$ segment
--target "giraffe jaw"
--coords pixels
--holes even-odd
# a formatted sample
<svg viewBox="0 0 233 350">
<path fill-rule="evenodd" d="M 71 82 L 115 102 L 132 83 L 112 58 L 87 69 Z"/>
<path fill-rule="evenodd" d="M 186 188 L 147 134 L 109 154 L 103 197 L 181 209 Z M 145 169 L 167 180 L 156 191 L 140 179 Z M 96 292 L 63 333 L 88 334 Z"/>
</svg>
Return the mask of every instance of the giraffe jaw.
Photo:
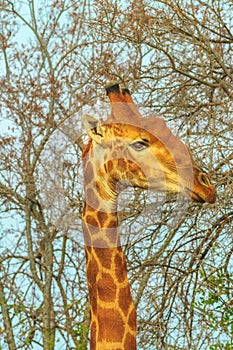
<svg viewBox="0 0 233 350">
<path fill-rule="evenodd" d="M 206 201 L 201 197 L 200 196 L 200 195 L 195 192 L 189 190 L 189 198 L 191 195 L 192 200 L 195 202 L 201 203 L 205 203 Z"/>
<path fill-rule="evenodd" d="M 186 189 L 186 195 L 190 198 L 195 202 L 202 204 L 204 203 L 208 203 L 212 204 L 216 201 L 216 197 L 214 193 L 214 195 L 207 196 L 209 195 L 205 195 L 204 198 L 198 193 L 194 191 L 187 188 Z"/>
</svg>

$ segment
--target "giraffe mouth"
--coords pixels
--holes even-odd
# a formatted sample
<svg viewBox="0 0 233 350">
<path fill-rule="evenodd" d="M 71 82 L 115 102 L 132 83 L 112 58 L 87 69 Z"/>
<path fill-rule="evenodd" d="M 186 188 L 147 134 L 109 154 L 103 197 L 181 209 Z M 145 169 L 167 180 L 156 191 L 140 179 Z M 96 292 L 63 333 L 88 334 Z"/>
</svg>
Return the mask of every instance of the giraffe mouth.
<svg viewBox="0 0 233 350">
<path fill-rule="evenodd" d="M 197 193 L 187 188 L 186 189 L 187 193 L 189 197 L 191 197 L 193 201 L 200 203 L 205 203 L 206 201 Z"/>
</svg>

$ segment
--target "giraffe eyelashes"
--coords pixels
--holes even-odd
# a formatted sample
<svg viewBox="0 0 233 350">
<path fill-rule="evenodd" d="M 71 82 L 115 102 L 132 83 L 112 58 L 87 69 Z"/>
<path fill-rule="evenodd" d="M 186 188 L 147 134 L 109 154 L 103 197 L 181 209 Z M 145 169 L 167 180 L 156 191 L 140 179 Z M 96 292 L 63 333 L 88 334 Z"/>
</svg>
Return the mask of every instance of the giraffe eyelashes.
<svg viewBox="0 0 233 350">
<path fill-rule="evenodd" d="M 135 149 L 134 150 L 139 152 L 147 148 L 148 148 L 149 144 L 147 142 L 143 141 L 135 141 L 137 142 L 132 142 L 134 143 L 130 144 L 131 148 Z"/>
</svg>

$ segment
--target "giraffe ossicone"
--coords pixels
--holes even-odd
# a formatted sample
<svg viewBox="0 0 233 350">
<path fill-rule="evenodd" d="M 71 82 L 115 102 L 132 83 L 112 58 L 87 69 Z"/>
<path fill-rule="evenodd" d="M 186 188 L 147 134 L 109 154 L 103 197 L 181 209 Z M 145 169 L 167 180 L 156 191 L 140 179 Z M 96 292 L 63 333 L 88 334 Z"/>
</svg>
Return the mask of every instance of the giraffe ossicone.
<svg viewBox="0 0 233 350">
<path fill-rule="evenodd" d="M 83 215 L 83 227 L 87 264 L 87 275 L 90 299 L 91 319 L 91 349 L 105 350 L 132 350 L 136 349 L 136 313 L 131 296 L 127 273 L 125 257 L 122 251 L 118 229 L 117 203 L 120 192 L 129 186 L 137 188 L 174 193 L 181 193 L 200 203 L 214 203 L 216 197 L 214 188 L 210 182 L 208 175 L 202 172 L 193 159 L 189 150 L 166 126 L 163 120 L 155 117 L 143 118 L 134 103 L 128 89 L 121 90 L 118 84 L 114 82 L 106 87 L 107 93 L 111 103 L 112 111 L 106 121 L 97 120 L 89 115 L 84 115 L 83 123 L 90 138 L 89 142 L 83 154 L 85 205 Z"/>
</svg>

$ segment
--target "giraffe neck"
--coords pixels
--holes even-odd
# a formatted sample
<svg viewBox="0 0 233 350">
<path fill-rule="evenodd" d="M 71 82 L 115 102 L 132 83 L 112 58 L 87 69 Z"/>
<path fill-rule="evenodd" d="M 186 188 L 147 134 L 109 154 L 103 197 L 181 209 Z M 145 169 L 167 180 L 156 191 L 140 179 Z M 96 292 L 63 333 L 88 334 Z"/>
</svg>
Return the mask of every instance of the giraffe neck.
<svg viewBox="0 0 233 350">
<path fill-rule="evenodd" d="M 136 313 L 131 296 L 127 273 L 126 260 L 120 244 L 120 240 L 118 231 L 117 208 L 117 202 L 118 194 L 111 189 L 111 185 L 102 177 L 102 185 L 99 180 L 93 177 L 93 169 L 91 169 L 90 164 L 86 163 L 84 170 L 85 178 L 85 183 L 86 201 L 83 216 L 83 230 L 85 243 L 86 259 L 87 264 L 86 268 L 90 300 L 91 322 L 91 341 L 90 350 L 136 350 Z"/>
</svg>

